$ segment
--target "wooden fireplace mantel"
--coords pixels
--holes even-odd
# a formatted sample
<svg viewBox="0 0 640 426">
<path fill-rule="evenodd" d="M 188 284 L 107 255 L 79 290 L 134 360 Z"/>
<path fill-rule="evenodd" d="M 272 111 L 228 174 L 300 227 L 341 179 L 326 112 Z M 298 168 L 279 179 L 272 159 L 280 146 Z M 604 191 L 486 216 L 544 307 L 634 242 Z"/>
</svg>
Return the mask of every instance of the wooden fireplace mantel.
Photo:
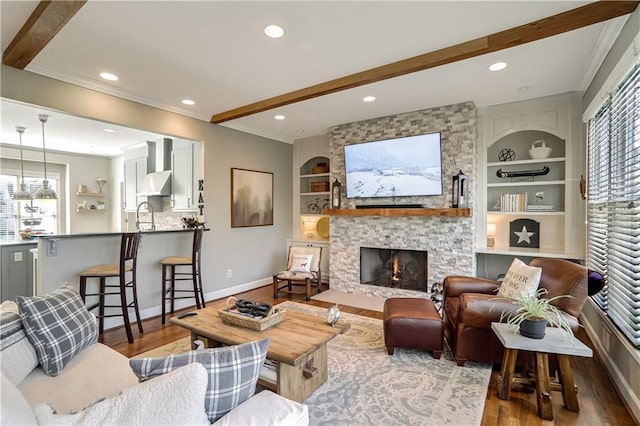
<svg viewBox="0 0 640 426">
<path fill-rule="evenodd" d="M 443 217 L 472 217 L 472 209 L 468 208 L 364 208 L 362 209 L 326 209 L 323 213 L 330 216 L 384 216 L 388 217 L 399 216 L 420 216 Z"/>
</svg>

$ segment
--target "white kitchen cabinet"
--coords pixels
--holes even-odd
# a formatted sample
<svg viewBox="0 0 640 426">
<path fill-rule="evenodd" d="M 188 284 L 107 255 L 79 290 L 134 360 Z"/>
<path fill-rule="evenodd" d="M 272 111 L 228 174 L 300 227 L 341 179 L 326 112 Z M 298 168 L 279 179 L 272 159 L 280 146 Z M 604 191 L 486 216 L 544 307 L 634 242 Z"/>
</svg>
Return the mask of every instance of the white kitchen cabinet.
<svg viewBox="0 0 640 426">
<path fill-rule="evenodd" d="M 320 268 L 322 277 L 321 278 L 322 283 L 329 283 L 330 246 L 328 241 L 303 240 L 297 239 L 288 239 L 287 242 L 287 251 L 290 246 L 303 247 L 321 247 L 322 249 Z"/>
<path fill-rule="evenodd" d="M 123 148 L 124 152 L 124 186 L 123 207 L 126 212 L 135 212 L 139 203 L 147 200 L 147 197 L 138 197 L 137 194 L 141 187 L 142 183 L 148 172 L 154 170 L 155 166 L 155 142 L 146 142 L 128 146 Z"/>
<path fill-rule="evenodd" d="M 173 211 L 198 212 L 198 181 L 201 175 L 200 170 L 201 146 L 201 142 L 184 140 L 174 140 L 172 154 L 172 194 L 171 203 Z"/>
<path fill-rule="evenodd" d="M 147 157 L 130 159 L 124 161 L 124 186 L 125 190 L 124 199 L 124 210 L 128 212 L 135 212 L 139 202 L 145 197 L 138 197 L 137 194 L 140 189 L 142 182 L 147 174 Z"/>
</svg>

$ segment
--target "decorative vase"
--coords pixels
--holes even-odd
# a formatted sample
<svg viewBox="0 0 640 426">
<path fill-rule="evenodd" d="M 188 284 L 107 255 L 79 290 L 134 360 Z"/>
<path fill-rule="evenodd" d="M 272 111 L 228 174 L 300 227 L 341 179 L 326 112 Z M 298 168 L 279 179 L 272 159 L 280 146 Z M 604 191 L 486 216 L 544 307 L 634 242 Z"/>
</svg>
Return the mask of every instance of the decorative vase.
<svg viewBox="0 0 640 426">
<path fill-rule="evenodd" d="M 543 319 L 526 319 L 521 322 L 519 327 L 521 335 L 530 338 L 536 339 L 540 339 L 544 338 L 546 330 L 547 321 Z"/>
<path fill-rule="evenodd" d="M 332 306 L 327 310 L 325 319 L 327 324 L 331 325 L 333 327 L 338 320 L 340 316 L 340 311 L 337 305 L 337 304 L 333 306 Z"/>
</svg>

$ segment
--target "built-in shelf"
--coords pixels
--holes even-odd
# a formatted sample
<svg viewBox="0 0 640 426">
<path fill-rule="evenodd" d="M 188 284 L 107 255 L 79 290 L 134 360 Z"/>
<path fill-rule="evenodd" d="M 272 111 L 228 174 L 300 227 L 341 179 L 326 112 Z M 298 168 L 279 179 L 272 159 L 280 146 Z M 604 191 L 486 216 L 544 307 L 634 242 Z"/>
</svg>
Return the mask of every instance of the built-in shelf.
<svg viewBox="0 0 640 426">
<path fill-rule="evenodd" d="M 566 181 L 555 180 L 553 181 L 523 181 L 515 182 L 495 183 L 491 183 L 487 184 L 487 187 L 507 187 L 511 186 L 515 187 L 524 186 L 537 186 L 560 185 L 564 185 Z"/>
<path fill-rule="evenodd" d="M 562 216 L 566 213 L 563 211 L 527 211 L 511 212 L 491 211 L 487 211 L 487 215 L 493 215 L 516 216 Z"/>
<path fill-rule="evenodd" d="M 564 162 L 566 157 L 552 157 L 554 158 L 539 159 L 535 159 L 519 160 L 511 161 L 491 162 L 487 163 L 487 167 L 506 166 L 524 165 L 531 164 L 535 164 L 557 162 Z"/>
<path fill-rule="evenodd" d="M 329 177 L 330 175 L 330 173 L 317 173 L 315 174 L 308 174 L 300 175 L 300 178 L 312 178 L 325 177 Z"/>
<path fill-rule="evenodd" d="M 326 196 L 330 195 L 330 192 L 326 191 L 322 191 L 324 192 L 304 192 L 299 194 L 302 196 L 311 196 L 315 195 L 318 196 L 326 195 Z"/>
<path fill-rule="evenodd" d="M 476 253 L 500 255 L 538 257 L 553 258 L 570 259 L 583 260 L 584 256 L 566 253 L 562 250 L 557 249 L 541 248 L 542 249 L 519 247 L 495 247 L 491 248 L 487 247 L 488 248 L 480 248 L 476 250 Z"/>
<path fill-rule="evenodd" d="M 324 211 L 324 214 L 332 216 L 420 216 L 443 217 L 470 217 L 472 214 L 472 209 L 468 208 L 364 208 L 362 209 L 329 209 Z"/>
</svg>

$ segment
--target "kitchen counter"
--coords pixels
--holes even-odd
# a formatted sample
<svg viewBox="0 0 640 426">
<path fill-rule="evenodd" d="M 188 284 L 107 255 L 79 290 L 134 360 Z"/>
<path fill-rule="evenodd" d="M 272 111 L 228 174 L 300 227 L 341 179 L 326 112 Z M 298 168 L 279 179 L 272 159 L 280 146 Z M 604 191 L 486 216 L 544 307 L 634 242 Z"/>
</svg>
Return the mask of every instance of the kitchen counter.
<svg viewBox="0 0 640 426">
<path fill-rule="evenodd" d="M 42 240 L 51 239 L 63 239 L 76 238 L 99 237 L 119 236 L 123 233 L 119 232 L 104 232 L 100 233 L 90 233 L 68 234 L 44 235 L 37 237 Z M 181 228 L 176 229 L 158 230 L 153 231 L 149 230 L 138 231 L 143 235 L 158 234 L 168 233 L 185 232 L 193 232 L 193 229 Z"/>
<path fill-rule="evenodd" d="M 65 282 L 79 290 L 79 272 L 91 266 L 103 264 L 117 264 L 119 260 L 121 233 L 113 232 L 111 233 L 97 233 L 62 235 L 49 235 L 40 237 L 38 241 L 38 260 L 36 294 L 42 294 L 56 289 Z M 143 319 L 159 315 L 161 311 L 161 299 L 162 278 L 160 259 L 170 256 L 190 256 L 193 242 L 193 229 L 178 229 L 151 231 L 142 231 L 137 260 L 137 282 L 139 309 Z M 105 318 L 105 329 L 122 325 L 122 317 Z M 87 283 L 92 294 L 98 284 L 98 279 L 91 279 Z M 185 299 L 183 304 L 177 304 L 176 308 L 193 304 L 193 300 Z M 201 250 L 205 260 L 207 247 L 206 242 Z M 86 303 L 91 304 L 94 300 L 90 299 Z M 110 282 L 118 279 L 110 278 Z"/>
<path fill-rule="evenodd" d="M 7 246 L 15 246 L 26 245 L 30 244 L 35 246 L 36 244 L 37 246 L 37 239 L 31 239 L 27 240 L 9 241 L 4 242 L 0 242 L 0 246 L 4 247 Z"/>
</svg>

